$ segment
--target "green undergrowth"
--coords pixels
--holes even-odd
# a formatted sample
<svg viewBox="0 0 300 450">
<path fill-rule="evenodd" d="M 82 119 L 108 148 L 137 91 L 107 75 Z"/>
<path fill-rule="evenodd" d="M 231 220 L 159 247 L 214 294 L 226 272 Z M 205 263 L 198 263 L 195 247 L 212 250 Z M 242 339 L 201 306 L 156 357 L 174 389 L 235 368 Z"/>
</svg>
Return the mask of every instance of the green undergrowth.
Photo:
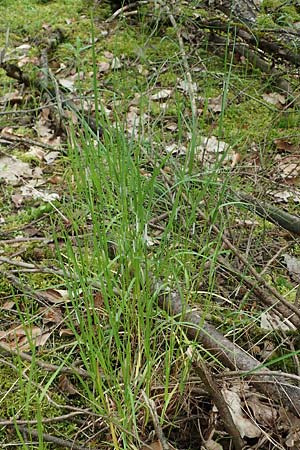
<svg viewBox="0 0 300 450">
<path fill-rule="evenodd" d="M 252 293 L 243 291 L 243 283 L 229 274 L 220 276 L 218 256 L 236 262 L 220 236 L 224 230 L 260 272 L 273 253 L 268 252 L 274 227 L 259 219 L 251 231 L 236 223 L 241 219 L 253 220 L 253 215 L 236 208 L 227 198 L 229 188 L 251 193 L 266 180 L 273 164 L 274 139 L 298 132 L 298 111 L 284 112 L 262 100 L 263 93 L 277 92 L 276 84 L 245 62 L 226 54 L 221 57 L 209 54 L 205 35 L 200 46 L 187 54 L 195 88 L 197 119 L 192 116 L 190 99 L 182 82 L 186 82 L 186 71 L 174 28 L 154 15 L 149 19 L 149 5 L 143 6 L 138 19 L 129 17 L 105 25 L 102 21 L 110 15 L 109 7 L 72 0 L 60 2 L 24 1 L 0 2 L 1 28 L 10 27 L 9 47 L 13 48 L 27 40 L 33 45 L 36 37 L 38 42 L 31 55 L 38 54 L 41 47 L 40 35 L 47 34 L 43 24 L 64 28 L 65 38 L 51 54 L 51 63 L 63 64 L 64 76 L 82 72 L 75 84 L 80 97 L 96 105 L 96 118 L 104 133 L 99 140 L 85 124 L 68 123 L 67 152 L 52 168 L 55 173 L 64 174 L 60 191 L 62 199 L 51 204 L 31 200 L 18 210 L 12 205 L 11 198 L 15 188 L 1 185 L 1 212 L 5 217 L 0 236 L 16 237 L 32 222 L 38 235 L 51 236 L 55 242 L 50 245 L 31 243 L 24 248 L 7 245 L 1 248 L 1 254 L 61 270 L 58 276 L 35 273 L 20 274 L 21 283 L 41 292 L 48 287 L 68 290 L 68 300 L 58 309 L 62 315 L 45 346 L 37 350 L 32 346 L 30 351 L 37 358 L 58 365 L 58 371 L 46 373 L 33 362 L 29 364 L 15 357 L 11 360 L 15 367 L 3 366 L 0 370 L 0 389 L 4 396 L 0 406 L 1 417 L 38 418 L 39 440 L 37 444 L 23 444 L 23 448 L 53 449 L 43 439 L 43 431 L 72 440 L 82 425 L 66 422 L 42 427 L 42 419 L 61 414 L 66 404 L 88 409 L 92 413 L 102 417 L 107 426 L 94 444 L 96 448 L 137 449 L 147 440 L 152 424 L 143 396 L 154 397 L 159 405 L 160 420 L 167 434 L 175 429 L 176 420 L 189 415 L 184 402 L 186 384 L 193 371 L 190 350 L 196 350 L 219 370 L 222 366 L 213 355 L 188 338 L 180 316 L 173 318 L 158 304 L 161 293 L 179 294 L 183 302 L 200 308 L 202 320 L 210 319 L 225 335 L 233 336 L 244 349 L 259 347 L 256 355 L 264 361 L 260 345 L 266 335 L 277 347 L 267 361 L 274 368 L 294 371 L 291 351 L 281 343 L 281 332 L 269 333 L 260 327 L 262 309 L 254 303 Z M 5 281 L 0 284 L 3 301 L 13 298 L 16 304 L 11 311 L 0 311 L 0 319 L 8 330 L 10 321 L 25 326 L 43 326 L 43 310 L 30 295 L 21 296 L 16 288 Z M 226 153 L 210 167 L 203 165 L 197 153 L 203 137 L 212 136 L 226 142 L 240 157 L 237 165 L 225 164 Z M 293 285 L 281 266 L 277 266 L 275 274 L 268 271 L 264 278 L 290 300 L 294 299 Z M 77 393 L 70 395 L 59 388 L 60 366 L 73 366 L 86 370 L 88 377 L 72 376 L 71 380 Z M 99 74 L 98 63 L 112 58 L 107 52 L 118 58 L 121 67 Z M 128 113 L 132 107 L 147 118 L 127 130 Z M 22 155 L 22 150 L 13 150 L 13 154 L 35 166 L 40 164 L 37 158 Z M 222 111 L 215 111 L 209 106 L 211 100 L 221 96 Z M 19 126 L 15 129 L 25 136 L 35 138 L 35 130 Z M 161 102 L 151 96 L 163 90 L 171 91 Z M 12 81 L 1 75 L 6 92 L 14 88 Z M 193 3 L 178 21 L 193 17 Z M 9 442 L 10 437 L 4 428 L 0 432 L 4 442 Z M 25 66 L 23 70 L 33 76 L 37 68 Z M 47 394 L 62 406 L 56 406 L 47 400 Z M 38 104 L 37 100 L 29 99 L 26 107 Z M 59 335 L 62 327 L 69 333 L 68 337 Z M 214 232 L 211 225 L 218 225 L 220 233 Z M 206 219 L 200 218 L 198 208 L 204 212 Z M 168 151 L 170 144 L 175 144 L 175 152 Z M 260 162 L 256 173 L 253 160 Z M 186 438 L 184 448 L 192 447 Z"/>
</svg>

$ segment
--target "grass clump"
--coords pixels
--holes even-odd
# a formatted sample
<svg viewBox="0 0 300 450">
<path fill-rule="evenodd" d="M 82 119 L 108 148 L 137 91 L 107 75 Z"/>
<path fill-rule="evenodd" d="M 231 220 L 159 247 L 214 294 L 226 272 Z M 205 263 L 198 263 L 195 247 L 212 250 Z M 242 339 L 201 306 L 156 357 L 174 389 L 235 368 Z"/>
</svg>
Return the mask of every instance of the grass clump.
<svg viewBox="0 0 300 450">
<path fill-rule="evenodd" d="M 192 424 L 182 438 L 176 431 L 184 420 L 189 422 L 194 410 L 187 392 L 190 376 L 194 373 L 189 350 L 199 351 L 218 370 L 221 366 L 214 356 L 187 337 L 180 317 L 173 318 L 158 306 L 159 286 L 165 286 L 173 293 L 179 292 L 184 303 L 200 307 L 203 321 L 208 318 L 224 332 L 234 336 L 243 347 L 253 346 L 267 334 L 259 328 L 261 310 L 250 302 L 251 292 L 243 290 L 243 282 L 225 272 L 218 258 L 222 256 L 225 262 L 238 262 L 221 240 L 223 230 L 245 252 L 250 263 L 263 266 L 271 252 L 266 252 L 274 226 L 250 222 L 250 232 L 242 223 L 240 210 L 232 214 L 234 203 L 228 200 L 229 189 L 251 192 L 258 177 L 265 177 L 271 163 L 271 140 L 285 131 L 275 126 L 286 117 L 260 98 L 273 87 L 250 65 L 237 59 L 207 55 L 207 44 L 186 56 L 195 82 L 194 94 L 198 118 L 193 117 L 182 53 L 175 30 L 167 20 L 160 22 L 155 15 L 149 19 L 147 6 L 138 13 L 143 20 L 136 23 L 123 19 L 95 39 L 96 29 L 85 30 L 90 19 L 81 2 L 67 2 L 59 23 L 65 22 L 74 5 L 72 28 L 66 32 L 66 40 L 52 53 L 73 72 L 85 74 L 75 82 L 83 104 L 86 91 L 98 122 L 103 131 L 100 139 L 83 123 L 68 123 L 68 154 L 54 165 L 56 171 L 65 173 L 62 188 L 63 200 L 47 205 L 32 200 L 19 214 L 5 205 L 12 192 L 6 189 L 2 198 L 7 214 L 3 230 L 12 234 L 32 221 L 39 233 L 54 229 L 55 245 L 49 245 L 42 257 L 44 263 L 56 270 L 56 275 L 42 273 L 21 275 L 21 281 L 42 293 L 49 287 L 68 289 L 59 308 L 60 317 L 51 330 L 51 340 L 37 354 L 57 365 L 57 369 L 43 377 L 36 363 L 36 348 L 29 348 L 34 358 L 28 365 L 18 360 L 16 372 L 20 379 L 20 402 L 24 402 L 24 409 L 13 409 L 26 418 L 36 417 L 39 436 L 38 449 L 44 448 L 42 419 L 59 413 L 59 407 L 47 408 L 47 395 L 60 388 L 60 372 L 64 366 L 79 367 L 87 373 L 70 376 L 75 391 L 62 393 L 56 400 L 84 409 L 87 415 L 101 417 L 105 424 L 95 445 L 100 442 L 101 448 L 136 449 L 148 438 L 152 424 L 144 395 L 155 399 L 161 422 L 170 440 L 182 448 L 199 447 L 199 432 L 194 440 Z M 24 326 L 44 326 L 45 311 L 27 295 L 18 302 L 13 312 Z M 215 159 L 207 166 L 201 154 L 201 142 L 210 136 L 230 144 L 222 154 L 215 149 L 211 152 Z M 264 277 L 289 298 L 293 286 L 283 276 Z M 39 253 L 39 247 L 32 243 L 20 251 L 22 261 L 34 262 Z M 49 431 L 73 438 L 79 428 L 73 422 L 64 432 L 63 425 L 49 425 Z M 38 21 L 25 32 L 40 33 L 40 15 L 50 4 L 32 2 Z M 98 61 L 110 61 L 117 56 L 122 66 L 98 74 Z M 292 358 L 283 345 L 271 361 L 280 367 L 282 360 Z M 169 90 L 164 99 L 151 98 L 152 93 Z M 23 365 L 30 371 L 29 389 L 23 375 Z M 16 250 L 8 246 L 3 250 L 17 258 Z M 9 404 L 3 402 L 4 415 L 10 414 Z M 214 109 L 213 101 L 218 98 L 222 107 Z M 15 32 L 20 31 L 13 16 L 11 20 Z M 14 394 L 15 380 L 6 388 Z M 199 217 L 199 205 L 207 218 Z M 192 17 L 193 11 L 190 6 L 186 16 Z M 57 306 L 46 304 L 52 313 Z M 212 229 L 217 222 L 220 233 Z"/>
</svg>

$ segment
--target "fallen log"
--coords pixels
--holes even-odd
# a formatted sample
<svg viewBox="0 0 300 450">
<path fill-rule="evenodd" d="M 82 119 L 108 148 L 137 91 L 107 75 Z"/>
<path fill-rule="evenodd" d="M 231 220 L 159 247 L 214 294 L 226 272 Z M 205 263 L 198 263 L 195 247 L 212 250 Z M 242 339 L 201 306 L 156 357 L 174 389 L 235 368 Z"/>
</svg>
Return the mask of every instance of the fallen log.
<svg viewBox="0 0 300 450">
<path fill-rule="evenodd" d="M 182 299 L 179 291 L 172 291 L 157 284 L 156 287 L 157 297 L 159 306 L 173 316 L 177 316 L 180 322 L 185 329 L 190 339 L 200 342 L 206 350 L 216 356 L 223 365 L 232 370 L 237 370 L 245 372 L 255 372 L 250 378 L 250 382 L 255 382 L 255 388 L 266 396 L 275 400 L 286 407 L 294 413 L 300 416 L 300 387 L 290 384 L 286 378 L 272 375 L 272 371 L 267 369 L 257 360 L 236 344 L 232 342 L 221 334 L 213 325 L 209 323 L 202 317 L 200 312 L 193 309 Z M 261 376 L 259 372 L 264 372 Z M 271 373 L 266 376 L 266 372 Z"/>
</svg>

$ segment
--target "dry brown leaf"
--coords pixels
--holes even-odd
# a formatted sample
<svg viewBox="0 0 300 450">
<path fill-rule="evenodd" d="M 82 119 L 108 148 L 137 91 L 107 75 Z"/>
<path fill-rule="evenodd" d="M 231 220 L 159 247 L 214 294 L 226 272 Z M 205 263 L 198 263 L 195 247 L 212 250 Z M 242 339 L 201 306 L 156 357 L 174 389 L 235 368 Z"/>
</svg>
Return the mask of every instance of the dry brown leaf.
<svg viewBox="0 0 300 450">
<path fill-rule="evenodd" d="M 51 334 L 48 329 L 43 329 L 37 326 L 28 326 L 24 327 L 20 326 L 6 331 L 4 335 L 2 333 L 2 339 L 5 339 L 6 343 L 13 349 L 18 349 L 22 351 L 26 351 L 30 350 L 32 346 L 36 347 L 45 345 Z"/>
<path fill-rule="evenodd" d="M 223 97 L 222 93 L 221 95 L 218 96 L 213 98 L 209 98 L 208 101 L 208 107 L 210 111 L 217 113 L 222 111 Z"/>
<path fill-rule="evenodd" d="M 61 324 L 63 321 L 63 316 L 61 310 L 57 307 L 53 308 L 43 307 L 39 309 L 41 311 L 43 324 L 47 325 L 50 324 Z"/>
<path fill-rule="evenodd" d="M 255 438 L 259 437 L 261 435 L 261 431 L 256 424 L 255 424 L 248 418 L 247 418 L 243 412 L 239 395 L 235 392 L 231 390 L 227 389 L 222 389 L 222 393 L 227 404 L 229 408 L 233 421 L 239 432 L 242 438 L 244 437 Z"/>
<path fill-rule="evenodd" d="M 24 178 L 29 178 L 33 176 L 33 170 L 28 163 L 23 162 L 15 157 L 9 156 L 0 156 L 0 179 L 4 181 L 9 184 L 16 185 Z"/>
<path fill-rule="evenodd" d="M 300 192 L 299 190 L 291 189 L 289 190 L 285 189 L 287 190 L 283 190 L 276 192 L 272 191 L 268 191 L 268 194 L 272 195 L 276 203 L 286 203 L 290 201 L 288 200 L 292 200 L 296 203 L 300 203 Z"/>
<path fill-rule="evenodd" d="M 51 332 L 45 332 L 43 333 L 42 333 L 35 338 L 34 343 L 36 347 L 40 347 L 45 345 L 45 344 L 48 340 L 51 335 Z"/>
<path fill-rule="evenodd" d="M 174 122 L 168 122 L 165 127 L 167 129 L 171 131 L 177 131 L 178 127 L 178 125 Z"/>
<path fill-rule="evenodd" d="M 291 178 L 295 178 L 299 176 L 300 174 L 300 159 L 298 155 L 293 155 L 283 156 L 278 154 L 275 158 L 277 172 L 279 176 L 283 179 Z"/>
<path fill-rule="evenodd" d="M 59 382 L 58 385 L 61 391 L 66 394 L 73 395 L 77 395 L 78 393 L 78 392 L 71 381 L 70 380 L 65 374 L 61 374 L 59 378 Z"/>
<path fill-rule="evenodd" d="M 300 283 L 300 259 L 293 256 L 291 256 L 288 254 L 283 254 L 284 260 L 287 266 L 289 273 L 295 282 Z"/>
<path fill-rule="evenodd" d="M 75 80 L 71 78 L 60 78 L 58 81 L 60 85 L 66 89 L 71 92 L 75 92 Z"/>
<path fill-rule="evenodd" d="M 248 407 L 252 410 L 253 415 L 259 424 L 263 424 L 264 426 L 273 428 L 276 421 L 278 417 L 278 412 L 275 408 L 260 401 L 259 397 L 252 395 L 247 399 L 247 403 Z"/>
<path fill-rule="evenodd" d="M 173 144 L 168 145 L 165 147 L 165 151 L 168 153 L 170 153 L 175 156 L 175 155 L 178 156 L 186 155 L 187 151 L 187 148 L 183 145 L 178 145 L 175 143 L 171 143 Z"/>
<path fill-rule="evenodd" d="M 62 290 L 49 288 L 43 291 L 42 292 L 43 297 L 49 302 L 53 304 L 59 304 L 68 302 L 71 300 L 69 296 L 69 294 L 67 290 Z"/>
<path fill-rule="evenodd" d="M 0 102 L 3 104 L 10 103 L 10 105 L 19 104 L 21 104 L 24 100 L 24 96 L 20 95 L 20 92 L 18 91 L 15 91 L 4 94 L 1 98 L 0 96 Z"/>
<path fill-rule="evenodd" d="M 24 197 L 23 195 L 19 194 L 12 194 L 11 197 L 11 199 L 14 204 L 16 208 L 20 208 L 23 203 Z"/>
<path fill-rule="evenodd" d="M 290 331 L 294 330 L 294 332 L 297 328 L 287 319 L 282 319 L 274 313 L 271 311 L 265 311 L 261 313 L 260 320 L 260 327 L 265 330 L 275 330 Z"/>
<path fill-rule="evenodd" d="M 152 95 L 149 98 L 154 101 L 159 101 L 170 97 L 172 93 L 172 90 L 170 89 L 163 89 Z"/>
<path fill-rule="evenodd" d="M 110 70 L 110 63 L 105 61 L 101 61 L 103 62 L 98 63 L 98 72 L 101 73 L 106 72 Z"/>
<path fill-rule="evenodd" d="M 122 68 L 123 64 L 121 62 L 120 58 L 116 57 L 113 57 L 111 64 L 111 68 L 114 70 L 118 70 L 118 69 Z"/>
<path fill-rule="evenodd" d="M 195 152 L 195 156 L 205 167 L 209 168 L 213 166 L 217 163 L 222 161 L 222 164 L 226 164 L 228 162 L 233 163 L 233 158 L 236 158 L 235 154 L 227 143 L 218 139 L 216 136 L 211 136 L 209 137 L 202 137 L 200 145 L 196 146 Z"/>
<path fill-rule="evenodd" d="M 266 102 L 280 108 L 286 103 L 286 97 L 283 95 L 276 92 L 272 92 L 274 93 L 263 94 L 263 96 L 262 96 L 265 102 Z"/>
<path fill-rule="evenodd" d="M 36 158 L 41 161 L 43 161 L 45 157 L 45 151 L 39 147 L 35 146 L 31 146 L 29 150 L 25 154 L 25 156 L 29 157 L 32 156 Z"/>
<path fill-rule="evenodd" d="M 149 446 L 152 450 L 163 450 L 162 446 L 160 441 L 158 440 L 159 441 L 155 441 L 152 443 L 147 445 L 147 447 L 145 446 L 141 447 L 141 450 L 149 450 Z"/>
<path fill-rule="evenodd" d="M 223 450 L 223 447 L 218 443 L 212 439 L 207 439 L 209 440 L 205 441 L 205 446 L 202 446 L 201 449 L 206 450 Z"/>
<path fill-rule="evenodd" d="M 58 157 L 59 157 L 61 153 L 57 151 L 50 151 L 44 155 L 44 159 L 48 165 L 49 165 L 53 164 L 54 160 L 55 162 Z"/>
<path fill-rule="evenodd" d="M 194 94 L 195 93 L 196 93 L 198 89 L 198 87 L 197 83 L 191 83 L 191 84 L 186 80 L 178 80 L 177 88 L 187 94 L 188 93 L 190 92 L 190 88 Z"/>
<path fill-rule="evenodd" d="M 277 149 L 279 150 L 283 150 L 283 151 L 292 153 L 299 152 L 300 150 L 300 146 L 298 145 L 292 144 L 292 143 L 287 141 L 283 138 L 278 138 L 273 141 L 276 146 Z"/>
<path fill-rule="evenodd" d="M 7 311 L 11 310 L 16 306 L 15 301 L 9 301 L 5 302 L 1 307 L 0 305 L 0 309 L 7 310 Z"/>
</svg>

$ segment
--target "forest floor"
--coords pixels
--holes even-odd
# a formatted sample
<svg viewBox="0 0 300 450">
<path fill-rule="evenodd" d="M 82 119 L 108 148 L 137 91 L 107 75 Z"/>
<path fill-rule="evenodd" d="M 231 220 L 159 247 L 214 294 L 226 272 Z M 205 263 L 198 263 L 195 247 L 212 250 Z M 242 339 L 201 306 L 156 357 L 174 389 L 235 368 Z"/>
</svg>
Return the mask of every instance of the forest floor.
<svg viewBox="0 0 300 450">
<path fill-rule="evenodd" d="M 295 402 L 270 395 L 258 388 L 251 368 L 237 362 L 227 364 L 223 353 L 233 357 L 226 342 L 244 350 L 260 371 L 284 372 L 296 390 L 300 382 L 298 297 L 300 277 L 300 249 L 298 236 L 262 218 L 236 197 L 240 191 L 296 215 L 300 199 L 299 69 L 274 56 L 266 60 L 277 72 L 264 72 L 234 49 L 239 42 L 238 26 L 216 10 L 214 19 L 227 24 L 219 36 L 225 44 L 212 44 L 211 13 L 197 1 L 170 3 L 169 8 L 159 2 L 143 1 L 113 13 L 109 2 L 18 0 L 0 1 L 1 46 L 0 147 L 0 448 L 44 449 L 195 449 L 218 450 L 234 448 L 273 449 L 300 449 L 300 417 L 296 392 Z M 256 30 L 292 28 L 299 34 L 300 10 L 293 2 L 263 1 Z M 180 308 L 165 304 L 167 298 L 180 299 Z M 211 343 L 207 345 L 205 324 L 212 327 Z M 281 87 L 277 75 L 289 85 L 289 93 Z"/>
</svg>

